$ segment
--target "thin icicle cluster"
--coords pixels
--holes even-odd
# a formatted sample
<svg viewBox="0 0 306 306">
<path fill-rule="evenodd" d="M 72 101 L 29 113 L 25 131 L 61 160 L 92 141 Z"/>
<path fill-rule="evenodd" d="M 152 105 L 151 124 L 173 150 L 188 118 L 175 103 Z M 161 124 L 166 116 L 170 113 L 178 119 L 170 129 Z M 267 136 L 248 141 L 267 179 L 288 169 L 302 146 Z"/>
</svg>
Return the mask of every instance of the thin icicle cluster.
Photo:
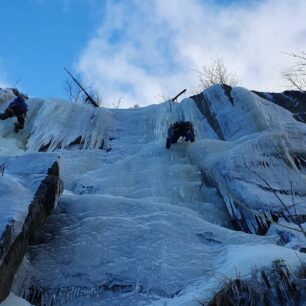
<svg viewBox="0 0 306 306">
<path fill-rule="evenodd" d="M 62 148 L 66 149 L 74 145 L 79 145 L 79 148 L 99 148 L 103 149 L 106 144 L 108 127 L 111 121 L 111 113 L 105 109 L 101 108 L 94 108 L 88 105 L 66 103 L 62 101 L 55 100 L 43 101 L 30 100 L 28 103 L 30 107 L 30 112 L 27 124 L 28 126 L 27 130 L 29 137 L 27 144 L 27 150 L 32 151 L 53 151 Z"/>
</svg>

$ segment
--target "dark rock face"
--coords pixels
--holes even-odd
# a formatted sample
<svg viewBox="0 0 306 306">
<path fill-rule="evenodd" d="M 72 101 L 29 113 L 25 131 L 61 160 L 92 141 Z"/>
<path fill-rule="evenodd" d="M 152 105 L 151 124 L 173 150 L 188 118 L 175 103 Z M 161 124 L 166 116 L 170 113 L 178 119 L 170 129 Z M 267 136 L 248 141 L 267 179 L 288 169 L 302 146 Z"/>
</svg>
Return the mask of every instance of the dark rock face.
<svg viewBox="0 0 306 306">
<path fill-rule="evenodd" d="M 25 220 L 21 231 L 14 241 L 11 241 L 14 223 L 9 224 L 1 237 L 0 246 L 0 258 L 1 262 L 0 269 L 0 303 L 9 295 L 14 276 L 24 256 L 29 243 L 33 234 L 44 222 L 56 204 L 58 196 L 61 191 L 61 182 L 59 176 L 59 166 L 56 161 L 48 170 L 48 174 L 42 182 L 36 192 L 32 202 L 29 206 L 28 214 Z"/>
<path fill-rule="evenodd" d="M 285 91 L 281 93 L 268 93 L 253 91 L 253 92 L 259 96 L 276 104 L 288 110 L 293 113 L 294 118 L 298 121 L 306 123 L 306 92 L 294 91 Z"/>
<path fill-rule="evenodd" d="M 225 140 L 222 130 L 214 112 L 211 109 L 211 103 L 207 97 L 202 94 L 197 94 L 199 95 L 192 96 L 191 99 L 193 99 L 197 106 L 200 111 L 207 120 L 211 127 L 215 132 L 218 136 L 220 140 Z"/>
</svg>

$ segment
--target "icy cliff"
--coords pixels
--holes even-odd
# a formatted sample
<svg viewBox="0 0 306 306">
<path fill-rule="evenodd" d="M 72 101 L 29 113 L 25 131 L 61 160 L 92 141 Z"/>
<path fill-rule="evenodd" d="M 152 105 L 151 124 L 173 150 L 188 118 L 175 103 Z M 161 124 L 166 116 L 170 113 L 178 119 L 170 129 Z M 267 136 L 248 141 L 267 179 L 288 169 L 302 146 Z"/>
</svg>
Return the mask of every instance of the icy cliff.
<svg viewBox="0 0 306 306">
<path fill-rule="evenodd" d="M 22 265 L 13 288 L 15 293 L 25 297 L 32 303 L 39 305 L 196 305 L 208 303 L 216 292 L 221 292 L 225 279 L 240 279 L 250 284 L 255 269 L 269 273 L 280 260 L 293 276 L 305 259 L 306 183 L 305 178 L 306 158 L 304 110 L 301 104 L 305 96 L 293 94 L 256 93 L 243 88 L 220 85 L 211 87 L 202 93 L 177 103 L 169 101 L 144 108 L 130 109 L 95 109 L 88 105 L 80 105 L 57 100 L 28 99 L 30 110 L 24 131 L 16 136 L 12 133 L 12 121 L 0 122 L 0 139 L 6 149 L 1 149 L 3 154 L 10 152 L 21 154 L 28 151 L 56 151 L 61 157 L 65 190 L 56 209 L 36 236 L 36 244 L 30 248 L 27 261 Z M 179 120 L 190 120 L 195 128 L 196 142 L 174 144 L 169 151 L 164 148 L 168 125 Z M 282 298 L 278 301 L 274 296 L 286 296 L 289 306 L 294 298 L 284 288 L 279 295 L 270 292 L 275 286 L 271 280 L 267 293 L 276 305 L 282 303 Z M 294 279 L 299 292 L 293 302 L 302 304 L 305 293 L 302 280 L 303 276 Z M 2 110 L 9 102 L 9 95 L 0 100 Z"/>
<path fill-rule="evenodd" d="M 21 156 L 5 157 L 0 157 L 0 167 L 1 171 L 0 180 L 0 264 L 0 301 L 2 301 L 9 295 L 11 286 L 16 272 L 25 254 L 28 245 L 34 233 L 45 220 L 55 206 L 60 190 L 59 170 L 57 156 L 54 154 L 25 154 Z"/>
</svg>

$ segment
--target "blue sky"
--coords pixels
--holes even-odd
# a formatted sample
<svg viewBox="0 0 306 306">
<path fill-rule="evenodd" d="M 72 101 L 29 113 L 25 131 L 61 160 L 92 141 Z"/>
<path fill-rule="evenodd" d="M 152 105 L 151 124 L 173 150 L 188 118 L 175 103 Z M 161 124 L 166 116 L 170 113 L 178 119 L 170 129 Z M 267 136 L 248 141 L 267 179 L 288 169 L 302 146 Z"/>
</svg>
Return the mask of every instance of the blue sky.
<svg viewBox="0 0 306 306">
<path fill-rule="evenodd" d="M 0 86 L 11 86 L 20 79 L 18 86 L 30 95 L 42 97 L 65 97 L 64 84 L 67 77 L 62 67 L 66 67 L 79 74 L 83 82 L 93 87 L 102 96 L 105 106 L 111 106 L 121 98 L 124 107 L 136 104 L 145 105 L 158 102 L 164 97 L 171 97 L 184 88 L 188 88 L 187 95 L 192 95 L 198 84 L 198 76 L 194 70 L 210 63 L 217 57 L 222 58 L 228 68 L 237 74 L 239 85 L 252 89 L 270 91 L 280 91 L 286 89 L 284 82 L 280 77 L 281 71 L 291 60 L 282 52 L 297 52 L 306 50 L 306 25 L 304 21 L 306 13 L 306 5 L 304 0 L 219 0 L 40 0 L 0 0 L 0 27 L 1 31 L 0 58 Z"/>
<path fill-rule="evenodd" d="M 43 1 L 33 0 L 0 0 L 0 7 L 1 16 L 0 21 L 0 27 L 4 34 L 1 38 L 0 51 L 0 59 L 4 73 L 4 78 L 11 87 L 20 78 L 19 85 L 31 94 L 42 97 L 55 96 L 63 96 L 63 84 L 66 77 L 63 67 L 71 68 L 77 61 L 80 53 L 94 32 L 103 16 L 103 1 L 99 1 L 99 5 L 94 2 L 80 0 L 75 3 L 69 1 L 55 0 L 47 0 Z"/>
</svg>

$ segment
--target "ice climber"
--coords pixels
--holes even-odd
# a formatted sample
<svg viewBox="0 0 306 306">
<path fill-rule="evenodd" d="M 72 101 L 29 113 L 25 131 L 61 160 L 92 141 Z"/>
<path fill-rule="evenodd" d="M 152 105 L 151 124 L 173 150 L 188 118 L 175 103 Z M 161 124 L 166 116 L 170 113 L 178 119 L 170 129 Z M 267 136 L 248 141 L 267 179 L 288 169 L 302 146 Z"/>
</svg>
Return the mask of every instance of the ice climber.
<svg viewBox="0 0 306 306">
<path fill-rule="evenodd" d="M 182 137 L 186 140 L 184 141 L 189 141 L 194 142 L 195 140 L 195 136 L 193 126 L 191 122 L 189 121 L 178 121 L 173 124 L 172 123 L 168 129 L 166 144 L 166 149 L 170 149 L 172 143 L 177 143 L 177 142 L 181 136 Z"/>
<path fill-rule="evenodd" d="M 28 110 L 28 106 L 24 100 L 28 98 L 27 97 L 21 94 L 17 89 L 13 88 L 12 91 L 16 97 L 9 105 L 5 111 L 3 112 L 5 113 L 0 113 L 0 120 L 5 120 L 7 119 L 15 116 L 17 118 L 17 122 L 14 123 L 14 132 L 17 133 L 21 129 L 23 129 L 25 120 L 25 116 Z"/>
</svg>

